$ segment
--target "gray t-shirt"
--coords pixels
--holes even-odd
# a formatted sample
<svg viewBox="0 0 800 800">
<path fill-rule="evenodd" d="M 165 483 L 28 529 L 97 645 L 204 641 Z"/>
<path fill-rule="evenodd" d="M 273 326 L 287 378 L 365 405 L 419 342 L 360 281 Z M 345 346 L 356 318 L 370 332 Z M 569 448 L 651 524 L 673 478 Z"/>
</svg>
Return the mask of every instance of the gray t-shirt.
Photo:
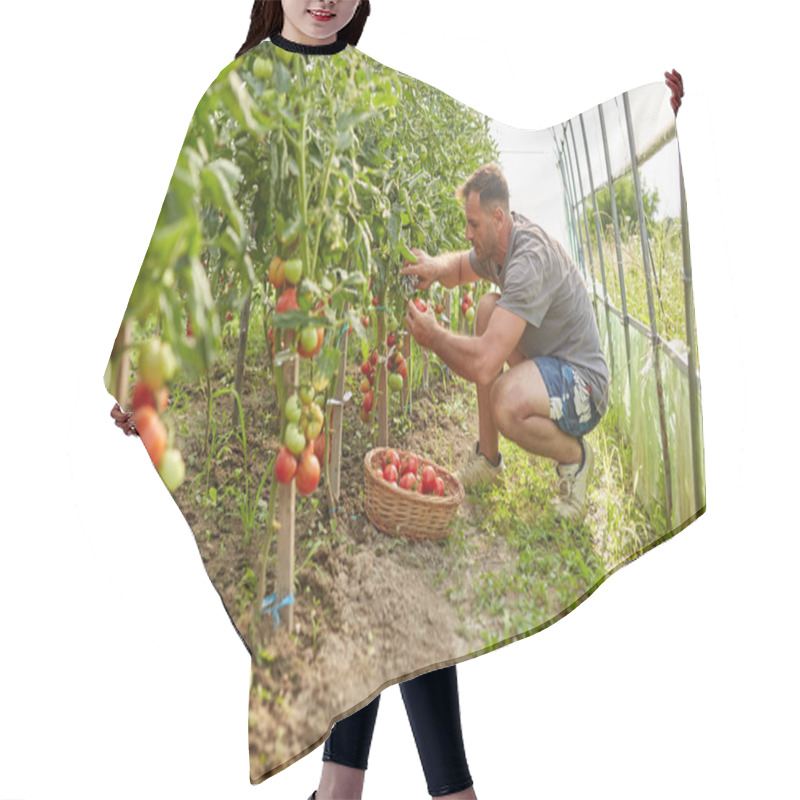
<svg viewBox="0 0 800 800">
<path fill-rule="evenodd" d="M 544 230 L 521 214 L 511 211 L 513 222 L 508 247 L 503 265 L 498 265 L 490 259 L 478 260 L 473 247 L 469 253 L 470 265 L 477 275 L 498 285 L 501 291 L 499 306 L 521 317 L 528 323 L 518 345 L 525 357 L 554 356 L 568 362 L 587 381 L 595 408 L 602 414 L 607 410 L 609 374 L 587 288 L 573 262 L 560 244 L 548 236 Z"/>
</svg>

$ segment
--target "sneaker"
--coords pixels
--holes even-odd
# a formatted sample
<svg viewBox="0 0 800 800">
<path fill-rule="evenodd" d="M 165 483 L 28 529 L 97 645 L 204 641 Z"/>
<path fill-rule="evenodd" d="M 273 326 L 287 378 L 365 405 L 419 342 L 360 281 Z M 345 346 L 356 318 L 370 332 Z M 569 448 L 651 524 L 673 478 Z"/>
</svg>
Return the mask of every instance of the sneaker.
<svg viewBox="0 0 800 800">
<path fill-rule="evenodd" d="M 581 522 L 584 517 L 584 508 L 588 484 L 593 470 L 594 457 L 592 449 L 588 442 L 583 439 L 584 459 L 582 467 L 576 464 L 566 465 L 557 465 L 559 496 L 554 505 L 557 518 L 572 522 Z"/>
<path fill-rule="evenodd" d="M 478 452 L 480 442 L 476 442 L 475 449 L 471 451 L 464 466 L 455 473 L 455 477 L 459 480 L 466 490 L 478 486 L 490 484 L 503 484 L 505 479 L 505 465 L 502 458 L 502 454 L 499 454 L 499 460 L 496 466 L 491 464 L 485 455 Z"/>
</svg>

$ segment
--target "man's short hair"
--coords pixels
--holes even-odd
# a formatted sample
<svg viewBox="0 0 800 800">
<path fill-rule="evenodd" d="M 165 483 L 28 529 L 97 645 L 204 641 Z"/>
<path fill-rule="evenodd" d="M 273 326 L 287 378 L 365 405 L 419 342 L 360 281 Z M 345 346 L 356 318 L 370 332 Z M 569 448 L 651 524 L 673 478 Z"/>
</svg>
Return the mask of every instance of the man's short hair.
<svg viewBox="0 0 800 800">
<path fill-rule="evenodd" d="M 499 167 L 494 163 L 490 163 L 479 168 L 456 190 L 456 198 L 465 203 L 469 193 L 474 191 L 478 193 L 481 209 L 490 215 L 497 206 L 502 207 L 506 215 L 509 215 L 509 193 L 507 181 Z"/>
</svg>

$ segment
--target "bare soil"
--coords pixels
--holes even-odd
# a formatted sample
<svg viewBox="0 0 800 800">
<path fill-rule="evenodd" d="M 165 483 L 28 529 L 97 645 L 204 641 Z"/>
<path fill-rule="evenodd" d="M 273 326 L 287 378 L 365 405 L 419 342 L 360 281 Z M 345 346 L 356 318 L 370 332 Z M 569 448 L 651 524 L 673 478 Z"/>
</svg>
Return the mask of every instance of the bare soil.
<svg viewBox="0 0 800 800">
<path fill-rule="evenodd" d="M 184 387 L 173 412 L 178 444 L 187 462 L 187 479 L 175 497 L 194 533 L 205 566 L 232 619 L 254 655 L 249 715 L 252 782 L 260 782 L 325 742 L 333 722 L 361 708 L 388 685 L 483 652 L 486 645 L 479 635 L 487 620 L 468 609 L 467 589 L 481 573 L 503 564 L 509 557 L 501 537 L 484 535 L 471 502 L 463 502 L 453 534 L 444 540 L 421 542 L 381 533 L 368 521 L 363 508 L 363 457 L 373 445 L 370 428 L 358 420 L 358 392 L 345 408 L 341 506 L 331 516 L 322 490 L 317 490 L 318 503 L 303 499 L 297 507 L 294 630 L 273 626 L 271 615 L 260 622 L 264 648 L 256 654 L 247 625 L 253 604 L 258 547 L 263 545 L 267 524 L 260 525 L 245 547 L 243 526 L 232 487 L 242 486 L 243 446 L 233 435 L 204 476 L 207 403 L 201 386 Z M 430 458 L 448 469 L 457 470 L 477 438 L 474 387 L 447 373 L 446 387 L 441 381 L 415 396 L 406 421 L 401 416 L 391 420 L 390 444 Z M 242 392 L 247 434 L 247 459 L 253 484 L 257 485 L 277 449 L 276 396 L 265 371 L 248 370 Z M 219 400 L 214 415 L 219 435 L 229 431 L 232 400 L 227 396 Z M 232 384 L 232 364 L 221 364 L 210 378 L 212 388 Z M 216 505 L 209 504 L 207 487 L 216 487 Z M 315 542 L 318 548 L 306 564 L 306 556 Z M 270 567 L 267 586 L 274 586 L 274 572 Z M 357 384 L 356 368 L 351 368 L 353 387 Z M 269 498 L 269 483 L 261 496 Z"/>
</svg>

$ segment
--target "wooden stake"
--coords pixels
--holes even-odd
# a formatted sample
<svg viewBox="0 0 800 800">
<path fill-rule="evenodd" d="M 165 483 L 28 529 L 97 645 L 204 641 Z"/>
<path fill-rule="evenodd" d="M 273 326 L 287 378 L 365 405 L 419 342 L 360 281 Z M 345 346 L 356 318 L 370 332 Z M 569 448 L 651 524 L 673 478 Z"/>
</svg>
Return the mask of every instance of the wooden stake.
<svg viewBox="0 0 800 800">
<path fill-rule="evenodd" d="M 330 459 L 328 463 L 329 475 L 329 497 L 331 505 L 331 513 L 338 506 L 340 494 L 342 437 L 343 402 L 347 363 L 347 351 L 349 336 L 349 325 L 341 337 L 340 349 L 341 353 L 333 399 L 338 402 L 333 404 L 329 417 L 328 438 L 327 445 L 330 450 Z M 343 320 L 348 309 L 348 303 L 343 308 Z M 347 325 L 346 319 L 343 324 Z"/>
<path fill-rule="evenodd" d="M 295 545 L 295 517 L 296 483 L 293 479 L 289 484 L 280 484 L 278 492 L 278 517 L 279 527 L 277 549 L 276 587 L 277 603 L 294 591 Z M 295 354 L 282 365 L 284 385 L 288 390 L 297 386 L 299 375 L 299 359 Z M 294 603 L 279 608 L 279 617 L 282 623 L 287 625 L 291 633 L 293 626 L 293 617 Z"/>
<path fill-rule="evenodd" d="M 377 404 L 378 424 L 378 447 L 388 447 L 388 375 L 384 358 L 386 350 L 385 312 L 381 310 L 377 314 L 377 334 L 379 362 L 375 384 L 375 391 Z"/>
</svg>

